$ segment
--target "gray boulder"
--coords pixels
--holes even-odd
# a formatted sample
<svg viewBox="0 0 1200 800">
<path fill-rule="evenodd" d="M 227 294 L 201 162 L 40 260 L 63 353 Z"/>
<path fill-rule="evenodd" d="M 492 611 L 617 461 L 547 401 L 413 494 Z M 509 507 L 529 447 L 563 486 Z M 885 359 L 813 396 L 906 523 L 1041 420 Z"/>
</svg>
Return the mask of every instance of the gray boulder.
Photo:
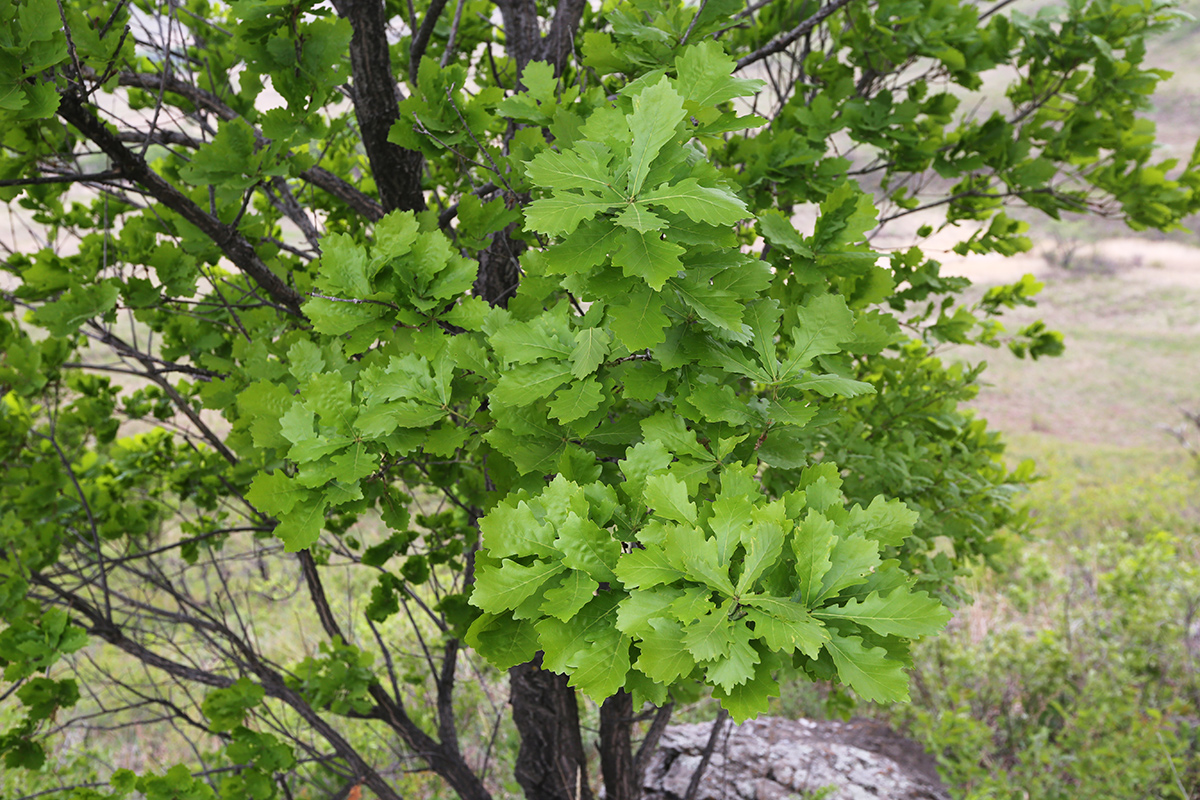
<svg viewBox="0 0 1200 800">
<path fill-rule="evenodd" d="M 948 800 L 949 796 L 937 774 L 935 761 L 920 745 L 871 720 L 853 720 L 847 723 L 763 718 L 736 726 L 728 721 L 718 739 L 694 800 L 793 800 L 817 798 L 824 800 Z M 644 780 L 645 800 L 682 800 L 710 737 L 712 723 L 671 726 L 663 735 L 659 751 L 649 763 Z"/>
</svg>

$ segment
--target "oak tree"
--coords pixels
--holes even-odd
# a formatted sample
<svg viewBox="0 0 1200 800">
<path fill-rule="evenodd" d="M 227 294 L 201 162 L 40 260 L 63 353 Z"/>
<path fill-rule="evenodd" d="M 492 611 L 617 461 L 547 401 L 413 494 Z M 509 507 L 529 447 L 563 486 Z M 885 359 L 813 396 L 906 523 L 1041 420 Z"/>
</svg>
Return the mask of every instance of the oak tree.
<svg viewBox="0 0 1200 800">
<path fill-rule="evenodd" d="M 0 281 L 0 650 L 5 708 L 0 746 L 12 785 L 79 798 L 195 798 L 498 796 L 631 799 L 673 708 L 710 694 L 736 721 L 764 712 L 783 680 L 835 681 L 867 701 L 906 699 L 910 644 L 947 623 L 958 577 L 998 551 L 997 530 L 1021 522 L 1011 498 L 1029 470 L 1006 468 L 999 437 L 960 405 L 975 393 L 981 369 L 942 359 L 947 345 L 1006 345 L 1021 355 L 1056 354 L 1062 340 L 1039 324 L 1007 333 L 996 315 L 1037 293 L 1032 278 L 974 295 L 919 246 L 939 231 L 959 253 L 1015 253 L 1031 247 L 1013 205 L 1049 214 L 1104 213 L 1139 228 L 1169 228 L 1200 205 L 1200 161 L 1158 161 L 1145 109 L 1162 72 L 1145 67 L 1146 37 L 1175 19 L 1158 0 L 1074 0 L 1034 15 L 956 0 L 704 0 L 698 3 L 499 0 L 8 0 L 0 4 L 0 196 L 10 209 Z M 128 724 L 163 743 L 160 763 L 72 776 L 56 749 L 63 734 L 94 747 Z M 910 222 L 902 248 L 875 238 Z"/>
</svg>

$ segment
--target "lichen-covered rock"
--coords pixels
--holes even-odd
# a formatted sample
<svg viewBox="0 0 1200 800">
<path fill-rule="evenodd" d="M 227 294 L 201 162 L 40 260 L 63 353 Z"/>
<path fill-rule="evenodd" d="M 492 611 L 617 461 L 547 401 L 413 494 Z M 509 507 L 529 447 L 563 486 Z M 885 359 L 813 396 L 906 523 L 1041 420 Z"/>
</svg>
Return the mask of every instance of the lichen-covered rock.
<svg viewBox="0 0 1200 800">
<path fill-rule="evenodd" d="M 938 777 L 934 760 L 916 743 L 873 721 L 855 720 L 847 723 L 763 718 L 736 726 L 728 722 L 719 738 L 694 800 L 777 800 L 820 797 L 824 800 L 946 800 L 949 796 Z M 683 800 L 692 775 L 699 764 L 712 728 L 711 724 L 674 725 L 664 733 L 659 750 L 647 768 L 644 782 L 645 800 Z"/>
</svg>

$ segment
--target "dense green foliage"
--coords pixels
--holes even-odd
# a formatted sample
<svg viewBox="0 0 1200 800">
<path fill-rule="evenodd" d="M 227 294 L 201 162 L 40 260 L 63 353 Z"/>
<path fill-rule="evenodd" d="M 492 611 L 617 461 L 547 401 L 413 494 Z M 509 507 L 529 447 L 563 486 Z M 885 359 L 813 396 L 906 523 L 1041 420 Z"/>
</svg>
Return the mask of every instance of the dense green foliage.
<svg viewBox="0 0 1200 800">
<path fill-rule="evenodd" d="M 959 575 L 998 552 L 997 529 L 1021 523 L 1010 498 L 1029 470 L 1008 471 L 997 436 L 958 405 L 972 396 L 979 371 L 940 361 L 943 344 L 1009 345 L 1018 355 L 1054 355 L 1062 340 L 1038 324 L 1007 334 L 994 316 L 1037 293 L 1031 278 L 963 304 L 964 279 L 947 277 L 918 247 L 874 250 L 868 241 L 885 224 L 921 213 L 917 241 L 950 224 L 963 226 L 958 252 L 1018 252 L 1030 244 L 1004 205 L 1019 202 L 1050 214 L 1106 209 L 1137 227 L 1168 228 L 1200 204 L 1200 157 L 1185 165 L 1153 161 L 1153 129 L 1137 117 L 1161 74 L 1142 67 L 1146 34 L 1171 22 L 1167 5 L 1081 1 L 1029 18 L 941 0 L 677 4 L 424 3 L 247 1 L 216 5 L 24 0 L 0 7 L 0 188 L 24 231 L 4 259 L 0 423 L 0 663 L 21 711 L 0 739 L 7 767 L 42 768 L 55 720 L 136 719 L 195 730 L 195 754 L 230 770 L 119 771 L 75 797 L 267 797 L 335 777 L 389 799 L 400 792 L 373 757 L 364 728 L 403 742 L 406 763 L 437 773 L 460 797 L 489 797 L 487 731 L 468 749 L 454 689 L 485 657 L 494 667 L 527 669 L 567 703 L 538 707 L 580 738 L 572 686 L 598 703 L 606 796 L 629 798 L 632 715 L 711 692 L 737 720 L 759 713 L 784 679 L 837 680 L 868 700 L 906 699 L 911 643 L 945 625 Z M 516 778 L 529 797 L 580 796 L 587 784 L 583 748 L 562 740 L 563 759 L 536 779 L 519 762 Z M 262 609 L 304 584 L 293 624 L 307 651 L 265 640 Z M 1015 75 L 1002 108 L 982 118 L 959 112 L 960 99 L 1002 66 Z M 513 713 L 529 759 L 538 728 L 514 676 Z M 131 682 L 128 663 L 160 678 Z"/>
<path fill-rule="evenodd" d="M 1200 603 L 1200 532 L 1196 525 L 1195 475 L 1180 469 L 1166 469 L 1131 451 L 1091 453 L 1076 447 L 1069 457 L 1047 453 L 1040 462 L 1052 477 L 1035 486 L 1029 500 L 1038 509 L 1042 536 L 1014 551 L 1004 580 L 976 581 L 981 606 L 971 616 L 990 629 L 985 639 L 970 618 L 921 648 L 915 659 L 918 683 L 912 706 L 894 710 L 937 756 L 948 786 L 961 798 L 1119 798 L 1138 797 L 1186 800 L 1200 790 L 1200 686 L 1196 671 L 1196 611 Z M 1107 464 L 1114 455 L 1129 463 L 1122 469 Z"/>
</svg>

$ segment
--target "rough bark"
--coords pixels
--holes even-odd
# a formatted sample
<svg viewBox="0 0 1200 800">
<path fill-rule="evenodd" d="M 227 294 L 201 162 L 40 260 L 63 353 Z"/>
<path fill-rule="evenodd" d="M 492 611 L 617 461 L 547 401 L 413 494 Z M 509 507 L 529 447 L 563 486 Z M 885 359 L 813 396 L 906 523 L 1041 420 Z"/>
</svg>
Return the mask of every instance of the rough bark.
<svg viewBox="0 0 1200 800">
<path fill-rule="evenodd" d="M 398 86 L 392 71 L 387 39 L 387 21 L 382 0 L 337 0 L 335 7 L 339 15 L 350 22 L 353 30 L 350 48 L 351 71 L 354 89 L 352 97 L 362 139 L 384 210 L 424 210 L 426 205 L 421 186 L 424 160 L 421 153 L 404 149 L 388 141 L 388 135 L 393 124 L 398 121 Z"/>
<path fill-rule="evenodd" d="M 636 774 L 631 739 L 634 712 L 631 695 L 622 689 L 603 703 L 600 712 L 600 759 L 606 800 L 638 800 L 640 779 Z"/>
<path fill-rule="evenodd" d="M 591 800 L 585 757 L 580 731 L 576 694 L 564 676 L 540 669 L 541 655 L 533 661 L 510 669 L 511 699 L 513 719 L 522 739 L 514 772 L 527 800 Z"/>
</svg>

